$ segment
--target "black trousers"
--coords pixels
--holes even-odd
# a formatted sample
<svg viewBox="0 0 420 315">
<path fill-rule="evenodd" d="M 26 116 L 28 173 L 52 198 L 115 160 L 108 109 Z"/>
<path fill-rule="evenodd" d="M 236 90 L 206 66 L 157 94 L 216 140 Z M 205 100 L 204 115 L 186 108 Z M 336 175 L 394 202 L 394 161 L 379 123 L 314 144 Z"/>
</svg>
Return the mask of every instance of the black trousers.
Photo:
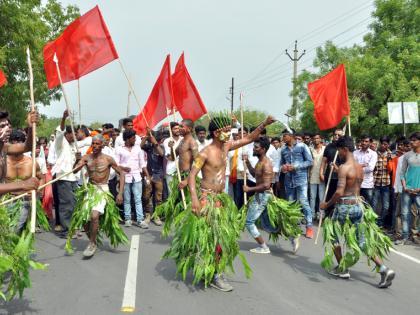
<svg viewBox="0 0 420 315">
<path fill-rule="evenodd" d="M 55 223 L 56 225 L 60 225 L 59 208 L 59 202 L 58 193 L 57 182 L 54 182 L 52 185 L 52 190 L 54 207 L 55 217 Z M 56 175 L 54 175 L 53 178 L 54 180 L 56 177 Z"/>
<path fill-rule="evenodd" d="M 77 181 L 72 181 L 58 180 L 57 183 L 57 187 L 59 202 L 59 212 L 60 222 L 64 229 L 65 230 L 69 230 L 71 218 L 73 213 L 76 200 L 75 197 L 75 191 L 77 188 Z"/>
</svg>

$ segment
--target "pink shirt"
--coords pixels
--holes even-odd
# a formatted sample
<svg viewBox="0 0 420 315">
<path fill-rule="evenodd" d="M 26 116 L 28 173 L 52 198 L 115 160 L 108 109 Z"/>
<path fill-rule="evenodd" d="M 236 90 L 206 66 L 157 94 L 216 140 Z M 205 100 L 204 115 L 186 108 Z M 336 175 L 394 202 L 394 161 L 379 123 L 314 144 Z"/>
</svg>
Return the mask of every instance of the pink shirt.
<svg viewBox="0 0 420 315">
<path fill-rule="evenodd" d="M 116 157 L 116 163 L 121 166 L 130 168 L 130 172 L 126 173 L 125 178 L 125 183 L 140 182 L 141 180 L 141 176 L 142 168 L 146 167 L 145 155 L 143 150 L 138 146 L 136 145 L 128 149 L 125 145 L 117 148 L 115 153 Z"/>
</svg>

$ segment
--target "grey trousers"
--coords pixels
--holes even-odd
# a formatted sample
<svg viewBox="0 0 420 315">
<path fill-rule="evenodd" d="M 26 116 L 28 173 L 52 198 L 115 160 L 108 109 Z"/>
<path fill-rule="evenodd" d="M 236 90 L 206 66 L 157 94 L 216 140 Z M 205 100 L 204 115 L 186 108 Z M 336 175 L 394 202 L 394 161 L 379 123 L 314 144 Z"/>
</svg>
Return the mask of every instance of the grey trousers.
<svg viewBox="0 0 420 315">
<path fill-rule="evenodd" d="M 59 180 L 57 183 L 57 191 L 59 202 L 59 214 L 60 222 L 64 230 L 68 230 L 70 226 L 70 223 L 74 208 L 76 200 L 75 199 L 75 191 L 77 187 L 77 181 L 72 182 L 72 181 Z"/>
</svg>

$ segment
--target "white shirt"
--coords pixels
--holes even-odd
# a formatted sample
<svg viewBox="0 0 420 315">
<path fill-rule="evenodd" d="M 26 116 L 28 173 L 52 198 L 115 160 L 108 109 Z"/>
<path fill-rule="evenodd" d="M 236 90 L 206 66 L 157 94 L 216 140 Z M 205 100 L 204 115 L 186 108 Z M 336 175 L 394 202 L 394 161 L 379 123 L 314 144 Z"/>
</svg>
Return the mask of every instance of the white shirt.
<svg viewBox="0 0 420 315">
<path fill-rule="evenodd" d="M 354 151 L 353 155 L 356 160 L 359 164 L 367 164 L 367 166 L 363 167 L 364 175 L 363 181 L 361 185 L 361 188 L 368 188 L 366 189 L 374 188 L 374 179 L 373 172 L 375 168 L 377 160 L 377 153 L 369 148 L 365 151 L 359 150 Z"/>
<path fill-rule="evenodd" d="M 280 160 L 280 153 L 274 146 L 270 144 L 270 146 L 267 152 L 266 151 L 266 155 L 270 160 L 272 164 L 274 173 L 278 173 L 279 172 Z"/>
<path fill-rule="evenodd" d="M 56 157 L 55 145 L 55 141 L 54 141 L 52 142 L 51 142 L 49 147 L 47 160 L 48 164 L 53 165 L 56 163 L 57 155 Z M 53 174 L 54 176 L 54 173 Z"/>
<path fill-rule="evenodd" d="M 196 142 L 198 146 L 198 152 L 202 151 L 205 147 L 212 143 L 212 139 L 208 140 L 209 139 L 205 139 L 204 142 L 205 143 L 202 143 L 198 140 L 196 140 Z"/>
<path fill-rule="evenodd" d="M 403 155 L 399 157 L 397 165 L 395 180 L 394 185 L 394 191 L 398 193 L 402 193 L 403 191 L 402 183 L 401 182 L 400 171 L 402 167 L 403 159 Z"/>
<path fill-rule="evenodd" d="M 176 171 L 176 165 L 175 161 L 170 161 L 168 158 L 166 165 L 166 175 L 173 175 Z M 172 138 L 168 138 L 164 140 L 163 144 L 165 151 L 165 156 L 167 156 L 171 155 L 171 150 L 172 150 L 169 146 L 169 142 L 175 140 Z M 175 142 L 173 147 L 175 151 L 177 147 L 178 147 L 183 137 L 179 136 L 178 140 L 176 141 Z M 178 161 L 178 157 L 177 155 L 177 159 Z"/>
<path fill-rule="evenodd" d="M 114 147 L 115 149 L 119 147 L 121 147 L 125 145 L 125 143 L 123 139 L 123 132 L 121 132 L 117 138 L 115 140 Z M 137 145 L 140 146 L 141 142 L 141 137 L 137 135 L 136 134 L 136 139 L 135 143 L 136 147 Z"/>
<path fill-rule="evenodd" d="M 311 147 L 310 149 L 313 159 L 313 164 L 310 170 L 310 181 L 309 179 L 310 184 L 320 184 L 320 169 L 323 156 L 325 148 L 325 146 L 321 146 L 319 153 L 315 148 Z"/>
<path fill-rule="evenodd" d="M 241 147 L 237 149 L 238 150 L 237 161 L 237 179 L 243 179 L 244 165 L 242 157 L 243 153 L 243 147 Z M 233 165 L 233 159 L 236 150 L 231 150 L 231 151 L 228 152 L 228 158 L 230 165 Z"/>
<path fill-rule="evenodd" d="M 77 140 L 77 145 L 82 156 L 86 154 L 87 150 L 88 150 L 92 143 L 92 137 L 86 137 L 85 139 L 78 141 Z"/>
<path fill-rule="evenodd" d="M 64 136 L 65 132 L 58 128 L 57 130 L 55 144 L 55 150 L 57 158 L 54 166 L 52 170 L 52 174 L 54 174 L 58 177 L 68 172 L 72 171 L 74 165 L 76 160 L 76 147 L 74 141 L 71 145 Z M 77 179 L 76 174 L 71 173 L 60 180 L 71 181 L 76 181 Z"/>
<path fill-rule="evenodd" d="M 116 161 L 115 149 L 108 146 L 104 146 L 102 150 L 102 153 L 107 155 L 111 157 Z M 110 170 L 109 180 L 111 180 L 115 178 L 116 177 L 116 173 L 114 169 L 112 167 Z"/>
</svg>

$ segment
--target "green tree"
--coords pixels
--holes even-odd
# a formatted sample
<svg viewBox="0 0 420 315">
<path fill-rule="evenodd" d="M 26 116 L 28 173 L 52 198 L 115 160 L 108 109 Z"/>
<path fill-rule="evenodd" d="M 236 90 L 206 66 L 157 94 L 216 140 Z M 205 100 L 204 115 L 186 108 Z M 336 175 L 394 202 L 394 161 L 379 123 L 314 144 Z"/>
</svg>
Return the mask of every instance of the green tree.
<svg viewBox="0 0 420 315">
<path fill-rule="evenodd" d="M 388 125 L 387 102 L 396 101 L 419 101 L 419 81 L 418 70 L 420 66 L 420 11 L 417 0 L 376 0 L 373 14 L 374 20 L 370 26 L 371 32 L 364 37 L 364 45 L 342 48 L 336 47 L 332 42 L 328 42 L 322 47 L 318 47 L 314 65 L 319 70 L 315 72 L 304 71 L 297 79 L 297 95 L 299 100 L 297 108 L 291 108 L 291 114 L 298 112 L 301 114 L 298 121 L 294 121 L 294 125 L 309 131 L 316 129 L 316 125 L 313 114 L 313 104 L 307 93 L 307 84 L 325 74 L 341 63 L 345 63 L 351 114 L 352 131 L 356 136 L 364 133 L 368 133 L 376 137 L 383 135 L 399 135 L 403 133 L 402 125 Z M 419 125 L 407 125 L 407 132 L 418 130 Z"/>
<path fill-rule="evenodd" d="M 60 124 L 61 120 L 61 118 L 48 118 L 44 116 L 45 117 L 41 117 L 41 120 L 39 126 L 37 126 L 37 136 L 39 137 L 43 136 L 48 138 L 51 134 L 53 134 L 56 129 Z"/>
<path fill-rule="evenodd" d="M 29 105 L 29 90 L 28 69 L 26 53 L 26 48 L 30 47 L 34 76 L 34 94 L 36 103 L 45 105 L 49 105 L 51 101 L 59 99 L 61 94 L 58 89 L 48 90 L 43 65 L 43 48 L 45 44 L 58 36 L 65 26 L 79 16 L 79 9 L 75 6 L 63 7 L 57 0 L 50 0 L 46 2 L 39 0 L 1 0 L 0 5 L 0 68 L 5 72 L 8 82 L 6 86 L 0 89 L 0 107 L 10 112 L 13 125 L 19 126 L 24 122 Z"/>
</svg>

